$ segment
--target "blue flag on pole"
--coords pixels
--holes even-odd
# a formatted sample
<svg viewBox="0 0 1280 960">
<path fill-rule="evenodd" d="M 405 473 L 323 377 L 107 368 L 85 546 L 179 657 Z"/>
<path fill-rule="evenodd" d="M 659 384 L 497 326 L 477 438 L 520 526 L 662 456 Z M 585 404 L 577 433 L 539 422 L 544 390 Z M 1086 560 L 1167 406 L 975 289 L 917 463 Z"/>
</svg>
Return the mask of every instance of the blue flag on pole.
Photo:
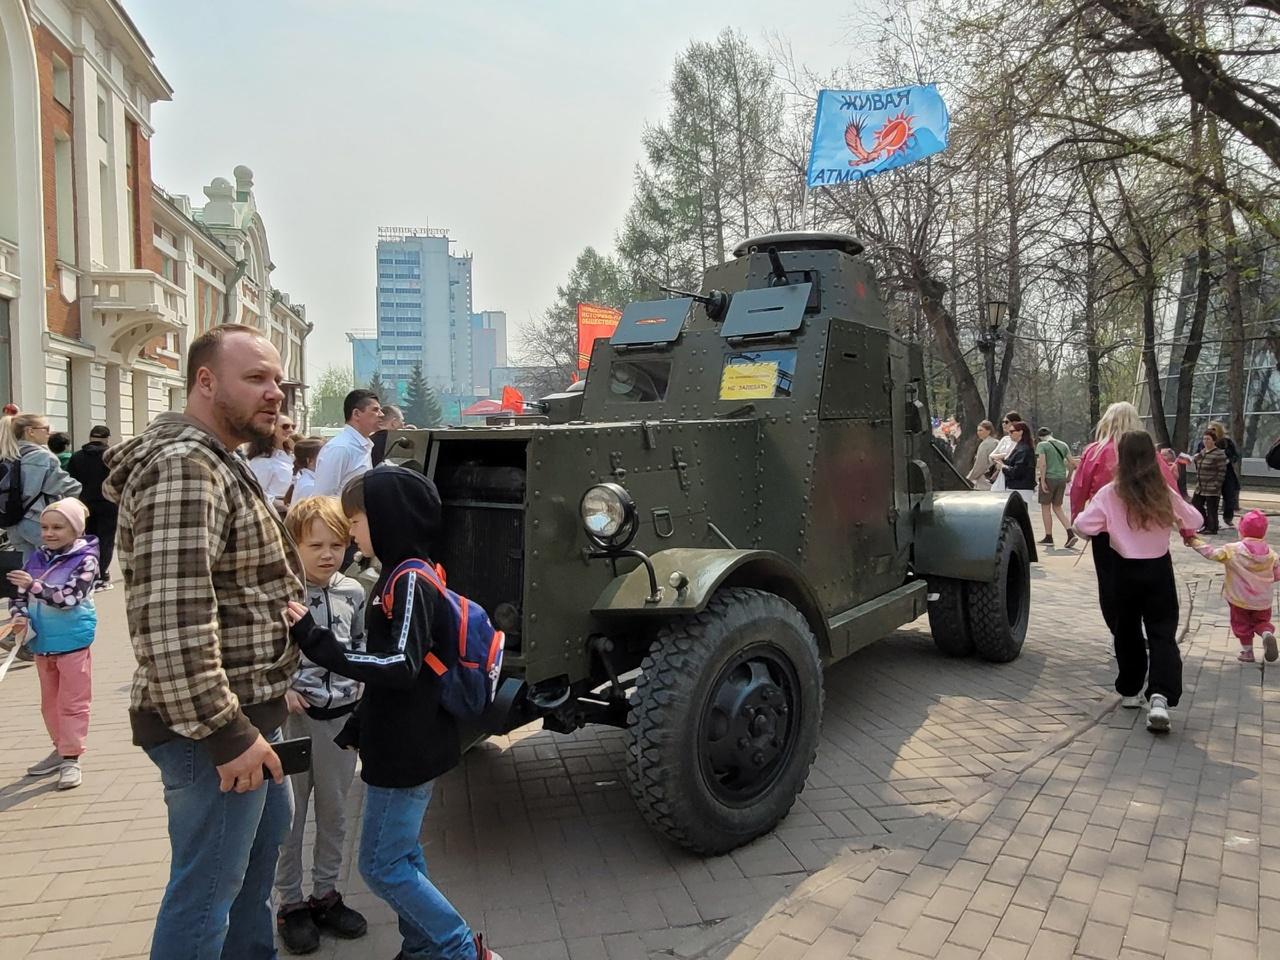
<svg viewBox="0 0 1280 960">
<path fill-rule="evenodd" d="M 949 114 L 935 84 L 875 91 L 842 91 L 822 90 L 819 94 L 807 174 L 807 187 L 851 182 L 908 164 L 945 149 L 948 143 Z"/>
</svg>

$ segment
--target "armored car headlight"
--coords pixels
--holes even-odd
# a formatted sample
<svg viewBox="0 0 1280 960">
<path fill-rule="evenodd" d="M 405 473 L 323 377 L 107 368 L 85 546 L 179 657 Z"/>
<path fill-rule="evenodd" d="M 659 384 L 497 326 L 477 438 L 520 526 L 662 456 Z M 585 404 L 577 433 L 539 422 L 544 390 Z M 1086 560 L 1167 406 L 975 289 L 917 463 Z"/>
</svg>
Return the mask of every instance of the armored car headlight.
<svg viewBox="0 0 1280 960">
<path fill-rule="evenodd" d="M 617 483 L 603 483 L 590 487 L 583 496 L 580 506 L 580 515 L 586 532 L 589 538 L 604 548 L 619 549 L 626 546 L 634 536 L 637 527 L 635 503 L 628 492 Z"/>
</svg>

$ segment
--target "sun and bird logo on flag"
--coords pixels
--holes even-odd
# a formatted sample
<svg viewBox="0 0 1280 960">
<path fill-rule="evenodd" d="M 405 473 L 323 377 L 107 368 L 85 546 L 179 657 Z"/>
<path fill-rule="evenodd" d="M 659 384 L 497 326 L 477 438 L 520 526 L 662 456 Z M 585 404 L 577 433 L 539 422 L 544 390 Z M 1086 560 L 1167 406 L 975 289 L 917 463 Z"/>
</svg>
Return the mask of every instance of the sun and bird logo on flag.
<svg viewBox="0 0 1280 960">
<path fill-rule="evenodd" d="M 808 188 L 852 182 L 914 162 L 946 148 L 949 134 L 949 114 L 935 84 L 929 84 L 874 91 L 845 91 L 823 90 L 819 93 L 806 180 Z"/>
</svg>

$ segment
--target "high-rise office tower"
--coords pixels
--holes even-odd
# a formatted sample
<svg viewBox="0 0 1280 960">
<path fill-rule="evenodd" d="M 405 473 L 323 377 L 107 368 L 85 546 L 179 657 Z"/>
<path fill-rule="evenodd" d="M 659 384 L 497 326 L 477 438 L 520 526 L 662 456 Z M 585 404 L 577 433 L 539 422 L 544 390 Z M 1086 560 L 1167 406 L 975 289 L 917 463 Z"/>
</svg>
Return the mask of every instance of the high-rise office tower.
<svg viewBox="0 0 1280 960">
<path fill-rule="evenodd" d="M 385 227 L 379 229 L 377 249 L 377 339 L 380 376 L 402 396 L 414 364 L 421 363 L 424 378 L 439 396 L 463 397 L 472 395 L 472 259 L 469 253 L 459 256 L 453 255 L 446 229 Z"/>
</svg>

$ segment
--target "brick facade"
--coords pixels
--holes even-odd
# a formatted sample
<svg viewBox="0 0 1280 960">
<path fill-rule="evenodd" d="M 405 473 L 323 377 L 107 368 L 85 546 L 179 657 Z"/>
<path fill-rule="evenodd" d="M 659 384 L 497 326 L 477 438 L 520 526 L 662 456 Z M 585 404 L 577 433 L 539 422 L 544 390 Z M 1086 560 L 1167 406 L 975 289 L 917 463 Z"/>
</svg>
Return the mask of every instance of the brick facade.
<svg viewBox="0 0 1280 960">
<path fill-rule="evenodd" d="M 43 205 L 45 226 L 46 317 L 48 330 L 78 340 L 81 333 L 79 300 L 67 301 L 62 297 L 58 275 L 57 258 L 57 226 L 55 137 L 59 133 L 70 139 L 74 151 L 73 120 L 72 111 L 54 98 L 53 57 L 57 57 L 69 68 L 72 63 L 71 53 L 44 26 L 36 26 L 33 31 L 36 53 L 40 101 Z M 72 188 L 73 208 L 78 201 L 73 178 Z"/>
<path fill-rule="evenodd" d="M 150 166 L 150 151 L 149 138 L 145 136 L 137 123 L 130 119 L 126 123 L 131 163 L 129 182 L 134 204 L 134 236 L 130 239 L 134 246 L 135 261 L 139 268 L 150 270 L 158 274 L 162 273 L 161 253 L 154 246 L 152 204 L 153 193 Z"/>
</svg>

